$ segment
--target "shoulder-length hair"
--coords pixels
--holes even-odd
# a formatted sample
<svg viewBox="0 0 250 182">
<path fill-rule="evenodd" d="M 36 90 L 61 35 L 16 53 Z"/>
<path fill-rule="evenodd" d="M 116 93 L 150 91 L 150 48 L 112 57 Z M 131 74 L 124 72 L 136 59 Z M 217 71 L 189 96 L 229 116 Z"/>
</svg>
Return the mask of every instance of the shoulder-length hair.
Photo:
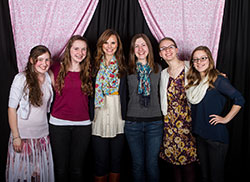
<svg viewBox="0 0 250 182">
<path fill-rule="evenodd" d="M 37 58 L 43 54 L 48 53 L 51 60 L 51 54 L 49 50 L 46 46 L 42 45 L 37 45 L 31 49 L 27 65 L 24 72 L 26 77 L 26 83 L 24 88 L 24 92 L 27 94 L 28 93 L 27 90 L 29 90 L 29 100 L 32 105 L 38 107 L 42 105 L 43 104 L 42 99 L 42 95 L 43 95 L 41 90 L 38 78 L 38 75 L 36 71 L 35 70 L 34 66 L 37 62 L 38 60 Z M 32 63 L 31 61 L 32 59 Z"/>
<path fill-rule="evenodd" d="M 154 61 L 154 57 L 152 45 L 149 39 L 146 35 L 141 33 L 142 34 L 138 34 L 134 35 L 131 41 L 130 47 L 129 60 L 128 67 L 129 65 L 128 73 L 130 74 L 134 74 L 136 71 L 136 64 L 137 58 L 135 54 L 135 43 L 137 39 L 142 38 L 146 43 L 148 47 L 149 51 L 147 58 L 148 63 L 152 70 L 156 73 L 157 73 L 159 69 L 157 65 L 156 65 Z"/>
<path fill-rule="evenodd" d="M 86 95 L 91 95 L 93 94 L 93 90 L 91 76 L 91 57 L 90 48 L 89 50 L 87 39 L 79 35 L 73 35 L 69 40 L 66 46 L 66 48 L 64 52 L 60 67 L 60 70 L 56 79 L 56 88 L 60 95 L 62 92 L 63 87 L 64 89 L 64 81 L 67 74 L 69 70 L 71 63 L 71 59 L 70 50 L 74 42 L 78 40 L 83 41 L 86 43 L 87 47 L 87 52 L 86 56 L 82 62 L 81 60 L 80 66 L 80 70 L 81 88 L 82 92 L 88 94 Z"/>
<path fill-rule="evenodd" d="M 208 47 L 204 46 L 200 46 L 196 48 L 195 48 L 191 55 L 190 62 L 190 68 L 187 75 L 188 83 L 186 87 L 186 89 L 190 88 L 191 86 L 198 85 L 202 79 L 199 72 L 195 69 L 194 64 L 192 60 L 193 60 L 194 53 L 197 51 L 204 51 L 206 54 L 208 58 L 209 62 L 209 66 L 205 72 L 205 76 L 209 75 L 208 76 L 208 82 L 210 87 L 214 88 L 214 86 L 213 84 L 217 78 L 218 75 L 220 75 L 220 73 L 215 67 L 214 60 L 212 56 L 212 54 Z"/>
<path fill-rule="evenodd" d="M 117 39 L 118 46 L 114 56 L 117 60 L 119 69 L 119 77 L 123 76 L 126 72 L 125 56 L 124 58 L 124 56 L 122 43 L 120 37 L 116 31 L 111 29 L 108 29 L 104 31 L 99 38 L 96 45 L 97 50 L 96 51 L 94 67 L 94 75 L 96 75 L 99 70 L 100 66 L 100 63 L 102 58 L 105 53 L 104 53 L 102 48 L 104 43 L 110 38 L 110 36 L 114 35 Z"/>
</svg>

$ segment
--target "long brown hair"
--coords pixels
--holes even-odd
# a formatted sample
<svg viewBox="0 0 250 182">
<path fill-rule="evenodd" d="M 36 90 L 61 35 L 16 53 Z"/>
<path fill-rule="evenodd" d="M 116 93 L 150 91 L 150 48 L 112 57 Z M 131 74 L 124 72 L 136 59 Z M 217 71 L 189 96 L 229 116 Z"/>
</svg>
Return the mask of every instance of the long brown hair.
<svg viewBox="0 0 250 182">
<path fill-rule="evenodd" d="M 37 58 L 43 54 L 48 53 L 51 59 L 51 54 L 48 48 L 43 45 L 39 45 L 34 47 L 33 47 L 30 52 L 27 65 L 24 72 L 26 77 L 26 83 L 24 88 L 24 92 L 29 94 L 29 100 L 32 105 L 38 107 L 42 105 L 43 104 L 42 99 L 42 95 L 43 95 L 41 90 L 38 78 L 38 75 L 36 71 L 35 70 L 34 66 L 37 62 L 38 60 Z M 26 91 L 28 90 L 29 92 Z M 31 61 L 32 59 L 32 63 Z"/>
<path fill-rule="evenodd" d="M 202 79 L 199 72 L 195 69 L 194 64 L 192 60 L 193 60 L 194 53 L 197 51 L 204 51 L 206 54 L 208 58 L 209 62 L 209 66 L 205 72 L 205 76 L 209 75 L 208 76 L 208 82 L 210 87 L 214 88 L 214 86 L 213 84 L 217 78 L 218 75 L 220 75 L 220 73 L 215 67 L 214 60 L 212 56 L 212 54 L 208 47 L 204 46 L 200 46 L 196 48 L 195 48 L 191 55 L 190 62 L 190 68 L 187 75 L 188 83 L 186 87 L 186 89 L 190 88 L 191 86 L 198 85 Z"/>
<path fill-rule="evenodd" d="M 99 70 L 100 66 L 100 63 L 102 58 L 104 54 L 103 49 L 102 50 L 103 45 L 112 35 L 116 36 L 118 45 L 117 49 L 114 56 L 116 57 L 118 63 L 119 71 L 119 77 L 123 76 L 126 72 L 126 68 L 125 59 L 123 52 L 123 48 L 122 43 L 120 37 L 116 31 L 111 29 L 107 29 L 102 33 L 97 42 L 96 48 L 97 47 L 95 59 L 94 68 L 94 75 L 96 75 Z"/>
<path fill-rule="evenodd" d="M 71 63 L 71 59 L 70 50 L 73 44 L 76 40 L 80 40 L 85 42 L 87 46 L 87 54 L 83 61 L 81 61 L 80 66 L 80 70 L 81 88 L 82 92 L 86 93 L 87 95 L 91 95 L 93 94 L 93 90 L 91 76 L 91 62 L 90 64 L 91 58 L 91 54 L 88 46 L 87 39 L 79 35 L 73 35 L 69 40 L 66 46 L 61 63 L 60 70 L 56 79 L 56 84 L 55 86 L 60 95 L 61 94 L 64 87 L 64 80 L 69 70 Z"/>
<path fill-rule="evenodd" d="M 136 71 L 136 61 L 137 59 L 134 51 L 135 49 L 135 43 L 137 39 L 141 38 L 145 41 L 147 45 L 149 50 L 149 55 L 148 53 L 147 60 L 149 65 L 154 72 L 157 73 L 159 69 L 158 70 L 158 66 L 154 63 L 154 59 L 153 50 L 151 43 L 148 37 L 144 34 L 137 34 L 132 38 L 130 47 L 129 62 L 128 64 L 129 70 L 128 69 L 129 74 L 134 74 Z"/>
</svg>

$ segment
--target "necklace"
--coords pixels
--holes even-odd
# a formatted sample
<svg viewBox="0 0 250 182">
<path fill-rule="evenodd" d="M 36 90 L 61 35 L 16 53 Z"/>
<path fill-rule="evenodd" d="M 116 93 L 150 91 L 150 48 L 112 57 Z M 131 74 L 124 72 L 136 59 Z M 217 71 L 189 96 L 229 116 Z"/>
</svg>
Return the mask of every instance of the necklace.
<svg viewBox="0 0 250 182">
<path fill-rule="evenodd" d="M 175 79 L 180 73 L 183 69 L 184 68 L 184 64 L 182 62 L 181 64 L 175 67 L 174 68 L 170 66 L 168 69 L 168 72 L 171 77 Z"/>
</svg>

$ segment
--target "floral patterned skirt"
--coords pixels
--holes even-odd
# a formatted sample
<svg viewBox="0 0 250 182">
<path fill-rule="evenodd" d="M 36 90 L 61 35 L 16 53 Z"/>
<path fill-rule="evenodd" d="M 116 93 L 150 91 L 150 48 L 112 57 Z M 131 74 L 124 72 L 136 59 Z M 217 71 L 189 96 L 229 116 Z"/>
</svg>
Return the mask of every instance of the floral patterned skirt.
<svg viewBox="0 0 250 182">
<path fill-rule="evenodd" d="M 52 154 L 49 136 L 36 139 L 22 139 L 22 150 L 20 153 L 16 152 L 13 148 L 12 137 L 10 137 L 8 146 L 8 150 L 6 170 L 6 181 L 9 182 L 54 182 L 54 174 Z"/>
<path fill-rule="evenodd" d="M 163 142 L 160 151 L 160 158 L 161 158 L 172 164 L 177 165 L 186 165 L 191 163 L 197 161 L 196 144 L 195 139 L 192 135 L 189 129 L 189 127 L 185 126 L 182 121 L 177 121 L 174 126 L 172 124 L 170 120 L 167 116 L 165 116 L 164 121 L 164 129 Z"/>
</svg>

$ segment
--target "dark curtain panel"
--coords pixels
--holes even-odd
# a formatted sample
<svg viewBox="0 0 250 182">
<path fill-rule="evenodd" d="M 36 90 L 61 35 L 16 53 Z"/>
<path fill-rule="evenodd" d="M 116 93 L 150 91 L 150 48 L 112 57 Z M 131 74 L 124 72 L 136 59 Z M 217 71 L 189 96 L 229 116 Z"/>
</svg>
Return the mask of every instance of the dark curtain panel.
<svg viewBox="0 0 250 182">
<path fill-rule="evenodd" d="M 120 36 L 123 44 L 123 47 L 126 58 L 128 58 L 129 49 L 131 40 L 134 35 L 138 33 L 143 33 L 147 35 L 151 41 L 154 48 L 154 55 L 157 62 L 159 62 L 159 57 L 157 49 L 158 45 L 157 41 L 153 36 L 148 27 L 138 2 L 137 0 L 100 0 L 94 15 L 91 21 L 89 26 L 84 35 L 88 40 L 93 56 L 96 49 L 96 44 L 97 40 L 102 33 L 104 31 L 109 28 L 116 30 Z M 131 159 L 129 149 L 127 144 L 125 144 L 124 151 L 124 156 L 122 161 L 122 165 L 121 180 L 125 182 L 132 181 L 131 170 L 132 168 L 131 163 Z M 89 162 L 93 170 L 93 159 L 91 156 L 89 160 L 92 158 L 92 164 L 90 160 Z M 90 150 L 90 155 L 92 153 Z"/>
<path fill-rule="evenodd" d="M 139 4 L 137 0 L 100 0 L 95 13 L 93 17 L 89 26 L 84 35 L 89 41 L 92 52 L 94 53 L 97 40 L 103 31 L 109 28 L 116 30 L 120 36 L 123 43 L 124 51 L 126 57 L 128 56 L 129 50 L 130 42 L 133 36 L 138 33 L 143 33 L 147 35 L 151 41 L 154 48 L 154 55 L 157 62 L 159 62 L 159 57 L 157 49 L 158 44 L 156 40 L 153 36 L 148 27 Z"/>
<path fill-rule="evenodd" d="M 1 0 L 0 3 L 0 59 L 1 70 L 0 73 L 0 81 L 1 85 L 0 94 L 0 146 L 0 181 L 4 181 L 4 177 L 6 161 L 7 157 L 7 149 L 9 134 L 10 128 L 9 130 L 8 119 L 7 110 L 9 93 L 9 89 L 12 82 L 14 76 L 17 72 L 17 68 L 16 61 L 14 43 L 12 33 L 11 23 L 10 18 L 9 11 L 8 0 Z"/>
<path fill-rule="evenodd" d="M 226 181 L 232 180 L 235 181 L 244 181 L 248 176 L 248 168 L 246 167 L 249 162 L 250 146 L 250 126 L 248 123 L 250 118 L 249 111 L 249 88 L 250 74 L 248 69 L 250 68 L 249 61 L 250 61 L 249 54 L 250 49 L 249 44 L 250 40 L 249 35 L 249 4 L 248 0 L 242 0 L 238 1 L 230 0 L 226 0 L 224 17 L 217 63 L 217 66 L 220 71 L 226 73 L 232 84 L 243 93 L 246 103 L 244 108 L 233 121 L 228 124 L 228 128 L 230 132 L 230 137 L 231 141 L 226 164 Z M 122 38 L 125 55 L 128 56 L 130 40 L 135 33 L 145 33 L 150 39 L 154 48 L 155 57 L 157 62 L 161 63 L 158 55 L 157 46 L 157 42 L 151 33 L 147 25 L 137 0 L 100 0 L 98 6 L 89 26 L 84 36 L 89 40 L 90 47 L 93 53 L 95 49 L 96 42 L 101 33 L 108 28 L 114 28 Z M 4 175 L 6 162 L 7 146 L 9 135 L 9 129 L 7 116 L 7 112 L 9 89 L 14 76 L 17 72 L 16 58 L 9 13 L 8 0 L 2 0 L 0 3 L 0 38 L 1 74 L 0 76 L 2 85 L 0 99 L 1 103 L 0 118 L 1 125 L 0 130 L 0 181 L 4 181 Z M 122 181 L 131 181 L 131 161 L 128 146 L 125 146 L 122 173 Z M 92 154 L 90 150 L 88 161 L 88 167 L 86 170 L 86 181 L 91 181 L 93 174 L 93 163 Z M 163 177 L 161 181 L 171 180 L 172 171 L 168 168 L 161 166 L 161 172 Z"/>
<path fill-rule="evenodd" d="M 250 127 L 249 123 L 250 119 L 250 105 L 249 107 L 250 95 L 250 70 L 249 72 L 250 64 L 250 12 L 249 14 L 250 4 L 249 0 L 241 0 L 237 1 L 233 0 L 226 0 L 223 21 L 217 64 L 218 69 L 222 72 L 226 73 L 232 84 L 243 94 L 246 101 L 245 106 L 236 117 L 227 125 L 230 133 L 230 145 L 226 162 L 226 181 L 244 181 L 248 178 L 249 172 L 249 168 L 247 167 L 250 161 L 249 159 L 250 149 Z M 226 111 L 232 107 L 229 103 Z"/>
</svg>

